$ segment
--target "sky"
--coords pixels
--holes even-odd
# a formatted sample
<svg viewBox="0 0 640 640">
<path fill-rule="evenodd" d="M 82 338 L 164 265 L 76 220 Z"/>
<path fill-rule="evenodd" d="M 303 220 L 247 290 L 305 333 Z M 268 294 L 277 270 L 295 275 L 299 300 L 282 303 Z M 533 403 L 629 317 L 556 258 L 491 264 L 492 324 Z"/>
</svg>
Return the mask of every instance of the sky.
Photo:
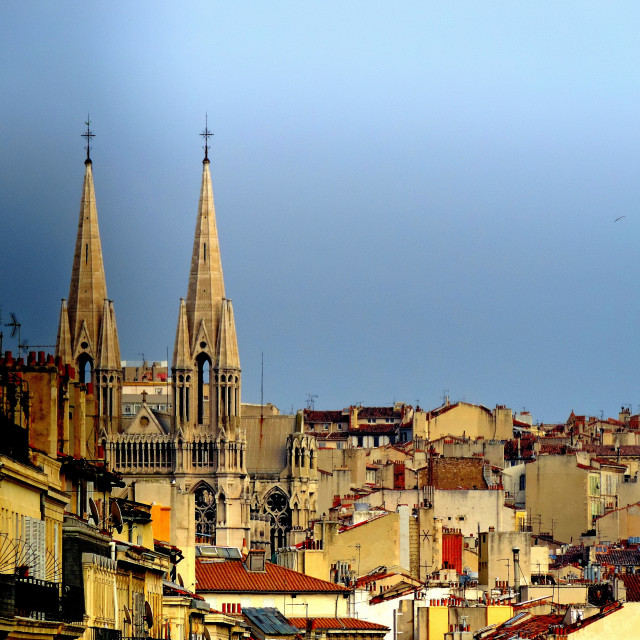
<svg viewBox="0 0 640 640">
<path fill-rule="evenodd" d="M 227 297 L 233 299 L 242 368 L 243 402 L 260 402 L 261 362 L 264 358 L 264 399 L 286 412 L 306 406 L 311 395 L 316 409 L 339 409 L 354 404 L 385 406 L 400 401 L 430 409 L 449 399 L 530 411 L 535 422 L 565 421 L 570 412 L 616 417 L 622 404 L 638 411 L 639 316 L 640 4 L 636 2 L 391 1 L 311 2 L 43 2 L 6 0 L 0 21 L 0 308 L 2 325 L 18 317 L 23 344 L 55 345 L 60 299 L 68 295 L 84 167 L 84 123 L 90 113 L 94 178 L 109 298 L 114 299 L 122 359 L 165 360 L 172 355 L 180 297 L 186 294 L 201 175 L 205 116 L 214 135 L 209 152 Z M 17 351 L 17 338 L 4 326 L 4 348 Z"/>
</svg>

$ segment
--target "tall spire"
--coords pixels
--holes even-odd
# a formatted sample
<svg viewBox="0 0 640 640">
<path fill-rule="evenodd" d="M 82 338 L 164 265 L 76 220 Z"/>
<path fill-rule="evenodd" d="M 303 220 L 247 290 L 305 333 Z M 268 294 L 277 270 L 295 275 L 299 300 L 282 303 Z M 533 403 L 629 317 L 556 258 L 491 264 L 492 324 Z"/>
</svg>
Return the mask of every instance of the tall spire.
<svg viewBox="0 0 640 640">
<path fill-rule="evenodd" d="M 99 228 L 90 152 L 93 135 L 87 119 L 87 130 L 82 135 L 87 141 L 86 147 L 87 153 L 75 249 L 68 302 L 61 310 L 59 335 L 57 348 L 62 356 L 65 341 L 64 316 L 68 313 L 69 337 L 71 357 L 77 369 L 80 382 L 93 382 L 102 427 L 118 430 L 121 417 L 121 399 L 122 377 L 119 346 L 113 303 L 108 299 Z"/>
<path fill-rule="evenodd" d="M 203 164 L 202 178 L 188 289 L 186 304 L 187 319 L 192 351 L 198 346 L 194 342 L 196 334 L 203 322 L 212 343 L 200 348 L 212 358 L 217 339 L 217 334 L 220 318 L 222 300 L 225 296 L 223 276 L 216 224 L 215 212 L 208 156 L 206 152 Z M 205 140 L 211 135 L 205 128 Z"/>
<path fill-rule="evenodd" d="M 73 354 L 76 359 L 81 352 L 85 352 L 95 360 L 104 301 L 107 297 L 107 293 L 99 229 L 91 160 L 87 159 L 85 163 L 85 172 L 81 200 L 76 242 L 68 301 L 68 310 Z M 83 323 L 86 325 L 86 335 L 80 336 Z"/>
</svg>

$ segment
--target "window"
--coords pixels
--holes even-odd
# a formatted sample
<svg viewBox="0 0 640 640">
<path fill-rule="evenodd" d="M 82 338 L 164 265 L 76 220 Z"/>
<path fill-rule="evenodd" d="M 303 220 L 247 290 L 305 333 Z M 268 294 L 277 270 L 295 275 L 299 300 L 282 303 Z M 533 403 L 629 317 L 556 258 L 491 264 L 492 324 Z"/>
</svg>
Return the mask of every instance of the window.
<svg viewBox="0 0 640 640">
<path fill-rule="evenodd" d="M 520 491 L 524 491 L 526 487 L 526 476 L 525 474 L 521 474 L 519 478 L 519 489 Z"/>
</svg>

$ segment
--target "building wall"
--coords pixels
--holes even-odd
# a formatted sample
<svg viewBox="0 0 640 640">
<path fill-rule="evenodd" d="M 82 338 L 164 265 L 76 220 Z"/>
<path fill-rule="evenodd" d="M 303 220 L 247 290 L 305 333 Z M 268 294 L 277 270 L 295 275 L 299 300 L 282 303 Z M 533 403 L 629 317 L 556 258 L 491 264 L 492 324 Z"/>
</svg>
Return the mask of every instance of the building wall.
<svg viewBox="0 0 640 640">
<path fill-rule="evenodd" d="M 339 562 L 344 562 L 351 565 L 352 569 L 359 575 L 364 575 L 379 566 L 400 567 L 403 559 L 400 547 L 401 537 L 401 516 L 408 520 L 409 514 L 389 513 L 383 516 L 338 533 L 336 524 L 325 528 L 325 536 L 323 544 L 326 554 L 328 568 Z M 315 523 L 315 540 L 322 539 L 322 523 Z M 329 575 L 318 576 L 326 580 L 330 579 Z M 409 566 L 403 567 L 407 571 L 411 570 Z M 380 540 L 385 540 L 385 544 L 379 544 Z"/>
<path fill-rule="evenodd" d="M 239 604 L 242 608 L 251 607 L 277 607 L 285 616 L 298 617 L 314 616 L 323 617 L 345 617 L 349 616 L 350 603 L 349 594 L 324 594 L 256 593 L 248 594 L 228 593 L 230 594 L 218 593 L 214 594 L 200 591 L 198 592 L 212 608 L 221 612 L 224 604 Z"/>
<path fill-rule="evenodd" d="M 640 504 L 635 504 L 612 512 L 603 516 L 596 521 L 596 528 L 598 539 L 604 541 L 615 542 L 619 540 L 623 540 L 633 536 L 640 536 Z"/>
<path fill-rule="evenodd" d="M 521 585 L 530 584 L 531 568 L 530 534 L 526 532 L 508 532 L 491 531 L 479 533 L 479 573 L 478 580 L 480 584 L 493 588 L 496 580 L 506 581 L 513 586 L 515 578 L 513 548 L 519 548 L 519 566 L 518 577 Z"/>
<path fill-rule="evenodd" d="M 593 622 L 580 629 L 574 630 L 571 634 L 571 640 L 617 640 L 622 638 L 627 639 L 636 638 L 638 634 L 638 620 L 640 620 L 640 602 L 626 602 L 623 607 L 607 616 Z"/>
<path fill-rule="evenodd" d="M 460 437 L 467 437 L 473 439 L 480 437 L 490 440 L 505 440 L 513 438 L 513 422 L 511 410 L 505 407 L 498 406 L 494 411 L 490 411 L 484 407 L 465 403 L 459 403 L 448 410 L 426 418 L 426 438 L 432 440 L 448 435 Z"/>
<path fill-rule="evenodd" d="M 553 532 L 554 539 L 567 543 L 577 539 L 585 532 L 591 528 L 588 500 L 588 471 L 578 467 L 575 456 L 557 455 L 544 455 L 526 465 L 526 508 L 533 527 L 543 532 Z"/>
<path fill-rule="evenodd" d="M 503 531 L 514 531 L 514 511 L 504 506 L 504 490 L 435 490 L 433 510 L 435 516 L 441 518 L 445 527 L 458 527 L 465 536 L 477 535 L 477 531 L 486 531 L 491 527 Z"/>
</svg>

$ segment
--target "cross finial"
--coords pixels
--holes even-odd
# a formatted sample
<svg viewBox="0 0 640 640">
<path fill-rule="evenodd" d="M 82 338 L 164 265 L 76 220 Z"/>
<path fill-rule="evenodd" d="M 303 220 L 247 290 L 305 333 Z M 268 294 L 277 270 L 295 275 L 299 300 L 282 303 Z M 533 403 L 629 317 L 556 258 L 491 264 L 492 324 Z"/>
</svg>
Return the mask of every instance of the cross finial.
<svg viewBox="0 0 640 640">
<path fill-rule="evenodd" d="M 205 118 L 205 130 L 200 135 L 204 138 L 205 144 L 203 148 L 205 152 L 203 163 L 205 162 L 209 162 L 208 155 L 208 149 L 210 148 L 208 144 L 208 138 L 214 135 L 211 131 L 208 130 L 208 116 L 206 113 Z"/>
<path fill-rule="evenodd" d="M 90 129 L 90 124 L 89 113 L 86 122 L 87 129 L 85 133 L 81 134 L 81 136 L 86 138 L 86 145 L 87 157 L 86 162 L 91 162 L 90 155 L 90 150 L 91 138 L 95 137 L 95 136 Z"/>
</svg>

